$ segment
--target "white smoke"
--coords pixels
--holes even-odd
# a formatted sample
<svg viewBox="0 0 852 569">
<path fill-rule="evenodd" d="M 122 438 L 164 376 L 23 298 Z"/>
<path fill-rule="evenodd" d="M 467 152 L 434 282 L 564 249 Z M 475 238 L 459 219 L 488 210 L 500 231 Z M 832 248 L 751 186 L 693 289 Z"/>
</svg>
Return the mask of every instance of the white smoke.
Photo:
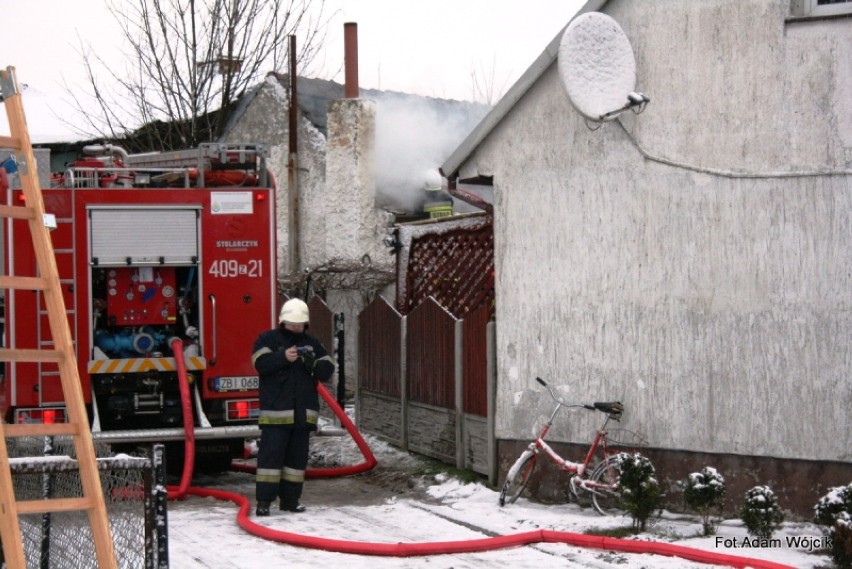
<svg viewBox="0 0 852 569">
<path fill-rule="evenodd" d="M 423 198 L 422 191 L 428 170 L 437 170 L 450 154 L 459 146 L 474 127 L 491 108 L 481 104 L 386 93 L 376 100 L 376 162 L 377 200 L 382 205 L 408 211 L 416 210 Z"/>
</svg>

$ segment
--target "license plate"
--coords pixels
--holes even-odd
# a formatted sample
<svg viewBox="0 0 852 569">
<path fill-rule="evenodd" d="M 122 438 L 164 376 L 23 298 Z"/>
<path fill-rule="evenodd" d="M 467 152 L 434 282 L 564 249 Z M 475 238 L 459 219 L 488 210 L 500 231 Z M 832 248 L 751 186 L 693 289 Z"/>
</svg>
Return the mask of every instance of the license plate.
<svg viewBox="0 0 852 569">
<path fill-rule="evenodd" d="M 237 376 L 235 377 L 219 377 L 214 380 L 214 390 L 218 392 L 243 391 L 256 390 L 259 388 L 259 376 Z"/>
</svg>

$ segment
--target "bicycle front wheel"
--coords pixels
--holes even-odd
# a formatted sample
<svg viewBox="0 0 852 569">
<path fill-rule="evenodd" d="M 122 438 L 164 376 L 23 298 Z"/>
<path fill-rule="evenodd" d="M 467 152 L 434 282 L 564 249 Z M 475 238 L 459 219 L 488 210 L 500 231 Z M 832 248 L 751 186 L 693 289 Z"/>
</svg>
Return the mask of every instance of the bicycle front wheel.
<svg viewBox="0 0 852 569">
<path fill-rule="evenodd" d="M 606 458 L 597 465 L 589 478 L 596 486 L 590 489 L 594 508 L 602 515 L 623 515 L 625 511 L 619 487 L 621 471 L 619 456 L 615 455 Z"/>
<path fill-rule="evenodd" d="M 507 503 L 514 503 L 520 497 L 527 485 L 535 468 L 536 462 L 536 454 L 530 454 L 525 457 L 522 457 L 516 465 L 511 469 L 507 478 L 502 487 L 499 498 L 499 505 L 503 506 Z"/>
</svg>

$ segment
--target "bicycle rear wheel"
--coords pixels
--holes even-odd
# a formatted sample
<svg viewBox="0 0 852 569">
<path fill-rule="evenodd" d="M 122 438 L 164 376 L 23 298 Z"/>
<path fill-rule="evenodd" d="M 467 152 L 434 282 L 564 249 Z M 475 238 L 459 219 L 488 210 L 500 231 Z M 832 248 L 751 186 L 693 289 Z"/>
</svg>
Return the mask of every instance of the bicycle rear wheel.
<svg viewBox="0 0 852 569">
<path fill-rule="evenodd" d="M 619 483 L 621 474 L 620 459 L 618 455 L 606 457 L 597 465 L 589 478 L 590 482 L 604 486 L 589 489 L 591 494 L 593 506 L 601 515 L 623 515 L 625 511 L 619 487 Z"/>
<path fill-rule="evenodd" d="M 499 505 L 503 506 L 507 503 L 512 504 L 520 497 L 527 485 L 535 468 L 537 455 L 535 454 L 530 454 L 525 457 L 520 458 L 518 463 L 511 468 L 508 476 L 502 487 L 499 498 Z"/>
</svg>

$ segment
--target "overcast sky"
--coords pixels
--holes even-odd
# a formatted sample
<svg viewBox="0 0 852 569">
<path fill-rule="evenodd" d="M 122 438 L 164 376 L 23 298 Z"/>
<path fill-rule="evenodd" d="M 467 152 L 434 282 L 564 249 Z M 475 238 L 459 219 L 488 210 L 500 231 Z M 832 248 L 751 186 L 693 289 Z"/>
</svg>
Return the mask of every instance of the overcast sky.
<svg viewBox="0 0 852 569">
<path fill-rule="evenodd" d="M 343 83 L 343 23 L 354 22 L 358 24 L 359 77 L 362 87 L 401 91 L 436 97 L 471 100 L 474 96 L 472 73 L 487 77 L 494 91 L 504 93 L 531 64 L 583 4 L 585 0 L 359 0 L 326 0 L 326 17 L 332 17 L 319 76 Z M 33 142 L 45 142 L 76 139 L 56 116 L 69 116 L 69 104 L 62 80 L 84 84 L 86 80 L 79 51 L 80 42 L 90 45 L 109 61 L 120 62 L 120 35 L 109 12 L 104 8 L 105 0 L 0 0 L 3 11 L 3 28 L 0 34 L 0 67 L 15 66 L 19 82 L 29 85 L 24 91 L 24 107 Z M 3 112 L 0 118 L 0 134 L 9 133 Z"/>
</svg>

